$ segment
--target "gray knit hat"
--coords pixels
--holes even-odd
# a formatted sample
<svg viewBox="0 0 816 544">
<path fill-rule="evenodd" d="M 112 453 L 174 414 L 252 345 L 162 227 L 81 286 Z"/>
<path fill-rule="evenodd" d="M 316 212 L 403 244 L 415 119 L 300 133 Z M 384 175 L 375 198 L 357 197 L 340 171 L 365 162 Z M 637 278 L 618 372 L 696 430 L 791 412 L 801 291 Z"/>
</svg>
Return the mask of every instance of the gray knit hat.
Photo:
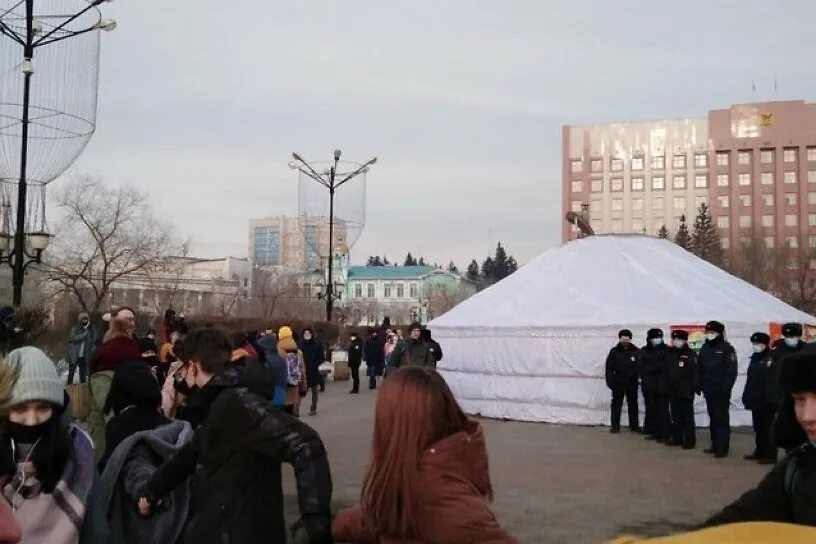
<svg viewBox="0 0 816 544">
<path fill-rule="evenodd" d="M 23 347 L 12 351 L 8 355 L 7 360 L 9 364 L 18 369 L 19 375 L 13 389 L 9 405 L 12 406 L 31 401 L 46 401 L 59 406 L 64 406 L 64 384 L 57 372 L 56 367 L 47 355 L 39 349 L 34 347 Z"/>
</svg>

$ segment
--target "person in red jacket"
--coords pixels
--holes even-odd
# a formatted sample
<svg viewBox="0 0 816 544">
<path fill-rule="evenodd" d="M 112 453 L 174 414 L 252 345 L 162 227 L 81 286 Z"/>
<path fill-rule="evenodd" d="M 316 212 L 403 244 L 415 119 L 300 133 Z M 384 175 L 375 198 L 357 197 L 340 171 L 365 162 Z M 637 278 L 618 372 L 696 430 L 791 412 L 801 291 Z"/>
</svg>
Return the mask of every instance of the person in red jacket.
<svg viewBox="0 0 816 544">
<path fill-rule="evenodd" d="M 336 542 L 377 544 L 419 542 L 429 543 L 510 544 L 518 541 L 502 528 L 489 506 L 493 494 L 484 435 L 480 424 L 465 415 L 442 377 L 432 368 L 415 366 L 396 370 L 390 374 L 378 396 L 370 464 L 363 483 L 360 506 L 340 511 L 332 524 L 332 535 Z"/>
</svg>

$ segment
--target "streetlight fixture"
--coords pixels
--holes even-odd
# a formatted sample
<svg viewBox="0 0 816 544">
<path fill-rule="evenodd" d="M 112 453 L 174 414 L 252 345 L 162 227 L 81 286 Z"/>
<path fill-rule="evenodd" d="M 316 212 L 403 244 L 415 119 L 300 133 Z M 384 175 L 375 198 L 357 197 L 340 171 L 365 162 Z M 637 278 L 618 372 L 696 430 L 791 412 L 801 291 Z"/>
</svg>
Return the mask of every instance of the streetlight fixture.
<svg viewBox="0 0 816 544">
<path fill-rule="evenodd" d="M 27 189 L 32 183 L 43 187 L 67 169 L 88 142 L 95 126 L 98 55 L 98 38 L 91 42 L 86 51 L 94 64 L 86 71 L 77 65 L 75 58 L 60 57 L 60 48 L 51 47 L 43 55 L 43 86 L 37 88 L 32 104 L 32 78 L 37 71 L 34 62 L 35 50 L 97 31 L 113 31 L 117 23 L 111 19 L 102 19 L 98 6 L 110 0 L 63 0 L 60 6 L 52 2 L 46 9 L 54 13 L 43 13 L 43 8 L 35 12 L 35 0 L 0 0 L 0 38 L 7 38 L 22 49 L 22 60 L 17 64 L 22 74 L 22 105 L 19 97 L 6 96 L 8 92 L 19 92 L 18 83 L 7 71 L 0 85 L 0 112 L 0 137 L 20 138 L 20 156 L 12 153 L 0 158 L 0 178 L 17 185 L 16 224 L 12 234 L 9 218 L 11 205 L 6 199 L 1 204 L 5 212 L 0 232 L 0 262 L 8 263 L 12 267 L 13 304 L 18 307 L 22 301 L 22 290 L 26 268 L 33 263 L 39 264 L 52 236 L 45 231 L 43 189 L 41 225 L 32 232 L 26 232 Z M 66 78 L 68 74 L 93 87 L 91 96 L 78 84 L 67 90 Z M 46 143 L 29 150 L 30 137 Z M 12 171 L 11 159 L 19 160 L 19 171 Z M 73 98 L 47 96 L 64 92 Z M 28 170 L 35 163 L 34 173 Z M 49 64 L 54 67 L 49 74 Z"/>
<path fill-rule="evenodd" d="M 325 300 L 327 321 L 331 321 L 334 303 L 337 300 L 341 299 L 345 288 L 345 284 L 335 281 L 333 275 L 334 247 L 334 202 L 336 190 L 340 187 L 361 174 L 367 173 L 369 167 L 377 162 L 376 156 L 350 172 L 338 175 L 338 164 L 342 155 L 342 150 L 336 149 L 333 156 L 333 163 L 324 173 L 319 173 L 314 166 L 306 161 L 296 152 L 292 153 L 293 161 L 289 162 L 289 167 L 308 177 L 328 189 L 329 193 L 329 252 L 327 278 L 326 282 L 320 281 L 316 284 L 321 291 L 315 294 L 320 300 Z"/>
</svg>

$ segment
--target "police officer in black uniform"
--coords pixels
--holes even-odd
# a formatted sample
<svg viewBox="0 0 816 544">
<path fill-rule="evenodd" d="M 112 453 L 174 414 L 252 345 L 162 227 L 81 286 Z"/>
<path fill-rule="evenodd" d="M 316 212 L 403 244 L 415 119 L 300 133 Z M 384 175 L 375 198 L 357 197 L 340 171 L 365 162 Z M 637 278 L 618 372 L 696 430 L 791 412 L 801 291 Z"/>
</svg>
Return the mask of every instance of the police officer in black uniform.
<svg viewBox="0 0 816 544">
<path fill-rule="evenodd" d="M 755 332 L 750 339 L 753 349 L 747 372 L 747 379 L 742 398 L 743 406 L 751 411 L 753 428 L 755 432 L 755 447 L 754 452 L 743 457 L 747 460 L 755 460 L 762 464 L 775 464 L 777 457 L 777 450 L 772 441 L 771 432 L 772 422 L 778 408 L 777 388 L 771 351 L 769 347 L 770 335 L 760 332 Z"/>
<path fill-rule="evenodd" d="M 715 458 L 724 458 L 728 456 L 730 444 L 730 403 L 731 393 L 737 376 L 738 366 L 736 353 L 732 345 L 724 339 L 725 327 L 721 322 L 711 321 L 705 327 L 706 339 L 698 357 L 699 392 L 704 395 L 710 421 L 709 426 L 711 445 L 704 453 L 714 454 Z"/>
<path fill-rule="evenodd" d="M 639 431 L 638 394 L 638 362 L 639 350 L 632 342 L 632 331 L 625 329 L 618 333 L 619 342 L 610 351 L 606 360 L 605 368 L 606 384 L 612 392 L 611 413 L 611 433 L 619 433 L 621 414 L 624 398 L 626 398 L 630 431 Z"/>
<path fill-rule="evenodd" d="M 684 330 L 674 330 L 672 334 L 672 346 L 668 349 L 666 357 L 667 379 L 667 387 L 670 405 L 670 417 L 672 424 L 672 439 L 665 444 L 669 446 L 680 446 L 684 449 L 693 449 L 696 445 L 696 429 L 693 404 L 695 393 L 697 389 L 697 357 L 695 351 L 688 346 L 688 332 Z"/>
<path fill-rule="evenodd" d="M 647 332 L 647 343 L 641 350 L 638 365 L 646 408 L 644 428 L 647 440 L 655 440 L 662 443 L 670 438 L 671 428 L 666 387 L 666 370 L 665 361 L 667 349 L 663 337 L 662 329 L 653 328 Z"/>
<path fill-rule="evenodd" d="M 783 338 L 777 341 L 772 348 L 772 367 L 768 377 L 774 380 L 771 392 L 773 396 L 772 400 L 778 403 L 780 409 L 785 408 L 781 405 L 793 403 L 789 391 L 784 391 L 782 387 L 778 385 L 782 361 L 787 357 L 801 351 L 807 345 L 802 341 L 803 331 L 802 325 L 798 323 L 785 323 L 782 328 Z M 790 418 L 775 418 L 773 425 L 773 434 L 776 444 L 788 451 L 797 448 L 809 440 L 806 434 L 798 424 L 792 424 Z"/>
</svg>

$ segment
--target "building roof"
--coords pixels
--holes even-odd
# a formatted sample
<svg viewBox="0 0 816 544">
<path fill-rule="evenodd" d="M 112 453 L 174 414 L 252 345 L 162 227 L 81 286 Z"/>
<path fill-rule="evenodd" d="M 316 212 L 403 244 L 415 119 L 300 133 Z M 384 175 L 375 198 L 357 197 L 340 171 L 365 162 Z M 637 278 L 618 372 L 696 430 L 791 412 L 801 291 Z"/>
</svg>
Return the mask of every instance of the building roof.
<svg viewBox="0 0 816 544">
<path fill-rule="evenodd" d="M 395 280 L 420 279 L 425 276 L 439 270 L 432 266 L 350 266 L 348 269 L 348 280 Z"/>
</svg>

